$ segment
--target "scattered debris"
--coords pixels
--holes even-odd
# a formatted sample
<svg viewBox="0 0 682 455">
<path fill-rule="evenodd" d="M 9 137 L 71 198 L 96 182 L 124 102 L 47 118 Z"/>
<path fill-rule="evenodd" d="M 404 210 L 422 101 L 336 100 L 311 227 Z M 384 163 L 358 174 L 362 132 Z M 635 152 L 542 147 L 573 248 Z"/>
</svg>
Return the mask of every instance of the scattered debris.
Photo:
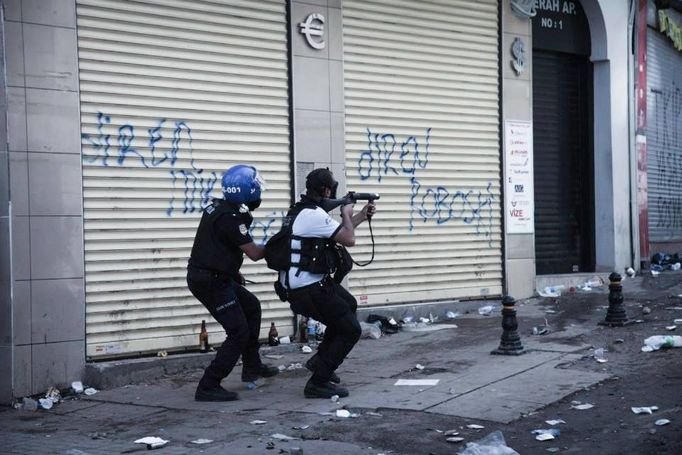
<svg viewBox="0 0 682 455">
<path fill-rule="evenodd" d="M 556 429 L 536 429 L 531 432 L 536 435 L 536 440 L 541 441 L 553 440 L 560 435 L 560 430 Z"/>
<path fill-rule="evenodd" d="M 507 446 L 503 435 L 501 431 L 496 431 L 489 434 L 483 438 L 475 442 L 467 443 L 466 448 L 458 454 L 460 455 L 519 455 L 519 453 Z"/>
<path fill-rule="evenodd" d="M 395 386 L 434 386 L 439 383 L 439 379 L 398 379 L 394 385 Z"/>
<path fill-rule="evenodd" d="M 653 412 L 658 410 L 658 406 L 650 406 L 646 407 L 631 407 L 632 412 L 636 414 L 652 414 Z"/>
<path fill-rule="evenodd" d="M 547 448 L 546 451 L 551 453 L 555 453 L 560 451 L 560 448 L 558 447 L 549 447 L 551 448 Z"/>
<path fill-rule="evenodd" d="M 292 363 L 285 369 L 291 371 L 304 368 L 302 364 L 303 363 Z"/>
<path fill-rule="evenodd" d="M 251 423 L 249 424 L 254 425 L 262 425 L 267 423 L 267 421 L 263 420 L 253 420 L 249 422 Z"/>
<path fill-rule="evenodd" d="M 584 404 L 576 404 L 571 406 L 571 409 L 582 410 L 587 410 L 592 408 L 595 406 L 592 404 L 586 403 Z"/>
<path fill-rule="evenodd" d="M 368 323 L 361 321 L 359 321 L 362 331 L 362 335 L 361 333 L 362 338 L 367 338 L 378 339 L 382 336 L 381 328 L 381 324 L 378 320 L 376 323 Z"/>
<path fill-rule="evenodd" d="M 594 350 L 593 356 L 595 360 L 599 363 L 605 363 L 608 361 L 605 357 L 604 355 L 605 349 L 603 348 L 599 348 Z"/>
<path fill-rule="evenodd" d="M 659 275 L 660 275 L 660 271 L 656 270 L 654 270 L 653 268 L 650 270 L 651 276 L 656 277 Z"/>
<path fill-rule="evenodd" d="M 54 403 L 51 399 L 47 398 L 41 398 L 38 400 L 41 408 L 48 410 L 52 408 L 54 404 Z"/>
<path fill-rule="evenodd" d="M 492 305 L 488 305 L 478 308 L 478 311 L 479 315 L 487 316 L 491 314 L 495 307 Z"/>
<path fill-rule="evenodd" d="M 444 432 L 444 435 L 447 436 L 455 436 L 459 435 L 459 432 L 457 430 L 453 429 L 452 430 L 448 430 Z"/>
<path fill-rule="evenodd" d="M 191 441 L 191 443 L 199 445 L 208 444 L 212 443 L 213 441 L 213 440 L 201 438 Z"/>
<path fill-rule="evenodd" d="M 296 426 L 292 427 L 292 429 L 297 430 L 305 430 L 311 427 L 309 426 L 311 425 L 299 425 L 301 426 Z"/>
<path fill-rule="evenodd" d="M 278 360 L 284 357 L 282 356 L 284 355 L 272 354 L 265 354 L 264 357 L 269 359 Z"/>
<path fill-rule="evenodd" d="M 84 390 L 84 394 L 88 396 L 91 396 L 99 392 L 95 388 L 89 387 Z"/>
<path fill-rule="evenodd" d="M 448 329 L 454 329 L 459 327 L 454 324 L 442 324 L 432 325 L 429 323 L 425 323 L 421 322 L 417 323 L 409 322 L 402 325 L 402 330 L 408 332 L 428 332 L 441 330 Z"/>
<path fill-rule="evenodd" d="M 475 424 L 468 424 L 466 427 L 470 429 L 484 429 L 485 427 L 481 425 Z"/>
<path fill-rule="evenodd" d="M 625 270 L 626 275 L 631 278 L 635 276 L 636 272 L 635 271 L 632 267 L 627 267 Z"/>
<path fill-rule="evenodd" d="M 626 341 L 622 338 L 617 338 L 619 339 L 614 340 L 614 344 L 621 344 L 625 342 Z"/>
<path fill-rule="evenodd" d="M 271 438 L 284 441 L 287 441 L 299 439 L 300 438 L 293 437 L 279 433 L 275 433 L 270 436 Z"/>
<path fill-rule="evenodd" d="M 682 324 L 682 319 L 674 319 L 673 323 L 676 324 Z"/>
<path fill-rule="evenodd" d="M 301 348 L 301 351 L 304 353 L 312 353 L 313 351 L 311 347 L 307 345 L 303 345 Z"/>
<path fill-rule="evenodd" d="M 291 344 L 291 340 L 290 336 L 284 336 L 279 338 L 279 343 L 283 345 L 286 344 Z"/>
<path fill-rule="evenodd" d="M 157 352 L 157 357 L 162 358 L 166 358 L 168 355 L 167 351 L 163 350 Z"/>
<path fill-rule="evenodd" d="M 339 401 L 339 395 L 334 395 L 330 398 L 331 400 L 331 401 L 335 403 Z"/>
<path fill-rule="evenodd" d="M 655 425 L 659 426 L 663 426 L 669 424 L 671 421 L 667 419 L 658 419 L 660 420 L 656 420 Z"/>
<path fill-rule="evenodd" d="M 250 390 L 255 390 L 258 386 L 258 384 L 254 381 L 246 383 L 245 384 L 245 389 Z"/>
<path fill-rule="evenodd" d="M 383 415 L 379 413 L 373 412 L 366 412 L 365 415 L 377 417 L 383 417 Z"/>
<path fill-rule="evenodd" d="M 664 327 L 669 331 L 673 331 L 676 330 L 677 326 L 675 325 L 670 325 L 672 326 L 668 326 Z"/>
<path fill-rule="evenodd" d="M 648 338 L 643 341 L 645 345 L 641 348 L 642 352 L 651 352 L 663 348 L 682 347 L 682 336 L 659 335 L 655 335 Z"/>
<path fill-rule="evenodd" d="M 462 314 L 458 312 L 448 311 L 445 314 L 446 319 L 454 319 L 460 316 Z"/>
<path fill-rule="evenodd" d="M 555 419 L 553 420 L 546 420 L 545 422 L 549 425 L 556 426 L 554 425 L 563 424 L 567 423 L 562 419 Z"/>
<path fill-rule="evenodd" d="M 650 307 L 644 306 L 642 309 L 642 314 L 647 315 L 651 313 L 652 311 Z"/>
<path fill-rule="evenodd" d="M 544 335 L 548 333 L 549 333 L 549 329 L 546 327 L 545 327 L 538 329 L 538 327 L 533 327 L 532 334 L 535 335 Z"/>
<path fill-rule="evenodd" d="M 71 383 L 71 389 L 72 389 L 74 393 L 78 394 L 83 393 L 84 389 L 84 387 L 81 381 L 75 381 Z"/>
<path fill-rule="evenodd" d="M 425 368 L 424 366 L 420 364 L 416 364 L 415 367 L 418 370 L 424 370 Z"/>
<path fill-rule="evenodd" d="M 150 437 L 145 437 L 134 441 L 135 444 L 145 444 L 149 450 L 159 448 L 164 446 L 170 441 L 157 437 L 152 436 Z"/>
<path fill-rule="evenodd" d="M 348 410 L 342 409 L 338 409 L 336 412 L 336 416 L 339 417 L 344 418 L 348 418 L 352 415 L 351 414 Z"/>
<path fill-rule="evenodd" d="M 446 442 L 455 443 L 459 443 L 464 441 L 464 438 L 462 437 L 458 437 L 454 436 L 456 437 L 450 437 L 446 438 Z"/>
</svg>

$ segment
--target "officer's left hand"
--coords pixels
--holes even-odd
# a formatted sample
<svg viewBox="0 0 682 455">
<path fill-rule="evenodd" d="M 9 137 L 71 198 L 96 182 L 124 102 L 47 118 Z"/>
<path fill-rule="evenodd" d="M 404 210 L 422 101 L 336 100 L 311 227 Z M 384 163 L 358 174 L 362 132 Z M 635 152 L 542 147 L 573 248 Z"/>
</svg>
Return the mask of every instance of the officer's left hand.
<svg viewBox="0 0 682 455">
<path fill-rule="evenodd" d="M 361 211 L 362 215 L 363 213 L 363 218 L 366 220 L 372 217 L 376 212 L 376 206 L 373 201 L 366 204 Z"/>
</svg>

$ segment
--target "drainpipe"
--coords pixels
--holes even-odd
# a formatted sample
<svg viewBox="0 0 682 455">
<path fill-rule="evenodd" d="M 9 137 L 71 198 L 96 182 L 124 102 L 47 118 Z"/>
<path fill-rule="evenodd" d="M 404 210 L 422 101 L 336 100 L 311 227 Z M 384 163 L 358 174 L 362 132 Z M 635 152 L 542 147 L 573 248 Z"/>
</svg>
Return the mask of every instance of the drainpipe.
<svg viewBox="0 0 682 455">
<path fill-rule="evenodd" d="M 636 12 L 638 0 L 630 0 L 629 4 L 628 25 L 628 45 L 627 66 L 628 108 L 628 131 L 630 190 L 629 198 L 630 212 L 630 224 L 631 266 L 635 269 L 640 262 L 640 251 L 639 244 L 640 240 L 639 223 L 638 196 L 638 178 L 637 155 L 635 145 L 635 111 L 634 69 L 638 66 L 633 64 L 634 53 L 633 50 L 635 10 Z"/>
</svg>

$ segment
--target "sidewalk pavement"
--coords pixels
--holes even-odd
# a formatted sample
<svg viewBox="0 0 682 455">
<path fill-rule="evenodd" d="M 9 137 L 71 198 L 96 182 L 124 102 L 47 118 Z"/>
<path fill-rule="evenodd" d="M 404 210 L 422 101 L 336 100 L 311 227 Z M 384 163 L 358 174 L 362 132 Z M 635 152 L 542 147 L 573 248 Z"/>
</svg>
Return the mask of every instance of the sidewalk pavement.
<svg viewBox="0 0 682 455">
<path fill-rule="evenodd" d="M 172 441 L 162 452 L 168 454 L 200 450 L 204 453 L 262 453 L 273 434 L 279 433 L 305 439 L 290 441 L 275 440 L 280 448 L 301 447 L 307 453 L 382 453 L 378 450 L 343 442 L 304 438 L 304 429 L 336 417 L 335 411 L 342 408 L 359 413 L 371 428 L 376 411 L 407 410 L 432 415 L 461 417 L 474 421 L 510 422 L 609 377 L 608 373 L 573 369 L 574 362 L 589 353 L 590 346 L 580 342 L 582 334 L 594 329 L 594 324 L 572 324 L 542 337 L 527 336 L 533 325 L 543 326 L 546 315 L 542 300 L 532 299 L 517 306 L 523 343 L 528 353 L 518 356 L 494 356 L 489 353 L 499 346 L 502 331 L 499 302 L 491 316 L 481 316 L 474 310 L 449 322 L 459 326 L 424 332 L 402 332 L 380 338 L 361 340 L 338 371 L 351 396 L 336 403 L 329 400 L 303 398 L 303 387 L 310 373 L 301 366 L 311 356 L 291 346 L 261 349 L 265 362 L 287 368 L 276 377 L 259 381 L 256 389 L 248 391 L 240 381 L 240 366 L 222 383 L 227 389 L 239 392 L 241 400 L 227 403 L 194 402 L 193 395 L 202 370 L 198 369 L 102 391 L 92 396 L 57 404 L 52 410 L 33 412 L 8 409 L 0 413 L 0 435 L 5 453 L 67 453 L 72 455 L 121 452 L 134 446 L 131 442 L 141 437 L 155 435 Z M 395 386 L 397 379 L 437 379 L 438 384 L 430 386 Z M 215 441 L 205 446 L 198 446 L 189 442 L 197 438 L 206 438 Z M 252 424 L 253 420 L 269 421 L 268 429 Z M 213 355 L 197 354 L 209 362 Z"/>
</svg>

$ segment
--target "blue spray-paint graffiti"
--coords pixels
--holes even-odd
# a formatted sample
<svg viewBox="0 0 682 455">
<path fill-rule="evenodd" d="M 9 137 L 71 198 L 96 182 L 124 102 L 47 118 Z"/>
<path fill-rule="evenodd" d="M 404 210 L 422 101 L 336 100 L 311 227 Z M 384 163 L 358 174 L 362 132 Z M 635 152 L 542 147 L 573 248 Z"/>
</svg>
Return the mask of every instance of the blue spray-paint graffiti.
<svg viewBox="0 0 682 455">
<path fill-rule="evenodd" d="M 452 191 L 443 186 L 423 187 L 416 175 L 420 169 L 426 169 L 429 163 L 429 151 L 432 128 L 426 129 L 421 145 L 418 136 L 412 135 L 402 140 L 393 133 L 376 133 L 367 127 L 367 149 L 361 152 L 358 162 L 358 174 L 362 181 L 373 179 L 379 182 L 388 176 L 402 176 L 409 177 L 411 186 L 409 228 L 411 232 L 414 228 L 415 221 L 420 219 L 425 223 L 431 219 L 440 225 L 456 219 L 466 224 L 475 224 L 477 235 L 484 235 L 490 245 L 492 241 L 493 200 L 492 183 L 488 182 L 486 190 L 472 189 Z"/>
<path fill-rule="evenodd" d="M 105 133 L 105 127 L 112 124 L 112 116 L 99 112 L 97 116 L 97 135 L 82 134 L 83 142 L 90 146 L 88 153 L 84 150 L 83 160 L 87 163 L 101 162 L 101 166 L 134 166 L 137 161 L 143 168 L 167 168 L 171 181 L 172 189 L 166 213 L 170 218 L 176 209 L 176 190 L 183 192 L 182 213 L 200 212 L 209 202 L 211 193 L 216 185 L 218 178 L 215 172 L 209 172 L 197 167 L 193 154 L 193 145 L 192 130 L 186 122 L 181 120 L 171 123 L 173 130 L 170 145 L 170 153 L 158 150 L 158 143 L 164 139 L 163 129 L 168 120 L 164 118 L 158 120 L 155 127 L 147 129 L 146 148 L 139 149 L 133 144 L 144 140 L 135 136 L 135 127 L 127 123 L 118 127 L 117 144 L 118 156 L 114 163 L 110 163 L 112 143 L 110 134 Z M 182 181 L 182 190 L 178 189 L 178 181 Z"/>
</svg>

